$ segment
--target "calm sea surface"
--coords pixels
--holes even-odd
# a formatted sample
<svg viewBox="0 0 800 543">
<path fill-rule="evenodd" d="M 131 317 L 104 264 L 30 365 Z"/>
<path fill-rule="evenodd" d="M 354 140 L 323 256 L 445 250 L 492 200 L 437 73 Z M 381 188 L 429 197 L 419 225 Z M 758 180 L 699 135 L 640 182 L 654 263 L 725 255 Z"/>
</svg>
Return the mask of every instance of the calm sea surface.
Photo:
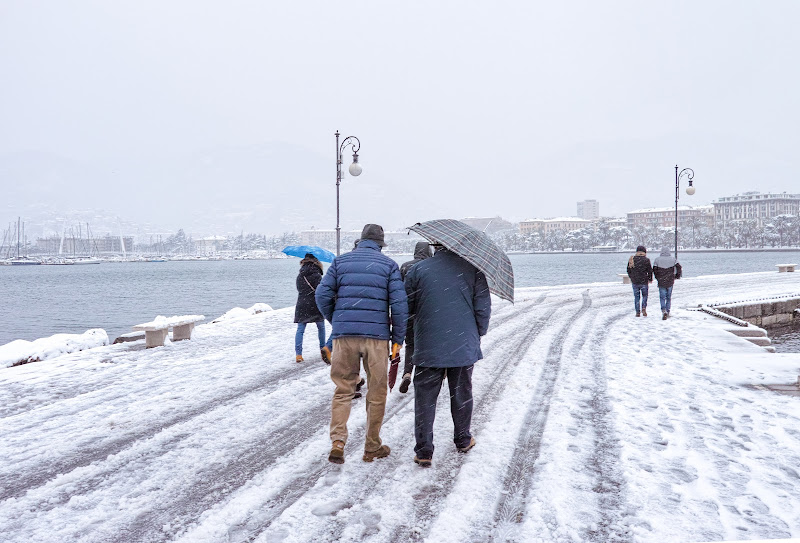
<svg viewBox="0 0 800 543">
<path fill-rule="evenodd" d="M 130 332 L 133 325 L 149 321 L 158 315 L 204 314 L 209 321 L 236 307 L 248 307 L 258 302 L 268 303 L 276 309 L 293 305 L 296 300 L 295 279 L 299 266 L 299 259 L 276 259 L 272 260 L 182 261 L 155 263 L 105 263 L 97 265 L 51 266 L 0 266 L 0 346 L 15 339 L 32 340 L 58 333 L 81 333 L 90 328 L 104 328 L 112 340 L 119 335 Z M 616 274 L 624 273 L 628 254 L 566 254 L 511 254 L 516 286 L 523 287 L 620 280 Z M 799 260 L 800 252 L 691 253 L 685 252 L 679 255 L 686 277 L 711 274 L 774 271 L 776 263 Z M 790 348 L 797 352 L 798 331 L 789 331 L 789 337 L 779 349 Z M 401 256 L 396 259 L 401 262 L 411 258 Z"/>
</svg>

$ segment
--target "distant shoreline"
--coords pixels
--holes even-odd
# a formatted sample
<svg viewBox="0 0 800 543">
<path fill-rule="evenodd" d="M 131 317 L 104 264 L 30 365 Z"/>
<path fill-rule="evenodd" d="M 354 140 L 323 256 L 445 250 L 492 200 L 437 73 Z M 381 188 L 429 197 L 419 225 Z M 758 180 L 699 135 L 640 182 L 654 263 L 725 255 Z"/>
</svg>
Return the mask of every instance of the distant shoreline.
<svg viewBox="0 0 800 543">
<path fill-rule="evenodd" d="M 755 249 L 751 248 L 747 249 L 743 248 L 723 249 L 680 249 L 678 254 L 685 253 L 760 253 L 783 252 L 800 252 L 800 248 L 796 247 L 790 248 L 775 248 Z M 634 250 L 624 250 L 622 251 L 543 251 L 529 252 L 515 251 L 507 252 L 508 255 L 548 255 L 552 254 L 563 255 L 571 254 L 592 255 L 615 254 L 628 254 L 634 252 Z M 651 249 L 649 254 L 653 254 L 656 250 L 660 253 L 660 249 Z"/>
</svg>

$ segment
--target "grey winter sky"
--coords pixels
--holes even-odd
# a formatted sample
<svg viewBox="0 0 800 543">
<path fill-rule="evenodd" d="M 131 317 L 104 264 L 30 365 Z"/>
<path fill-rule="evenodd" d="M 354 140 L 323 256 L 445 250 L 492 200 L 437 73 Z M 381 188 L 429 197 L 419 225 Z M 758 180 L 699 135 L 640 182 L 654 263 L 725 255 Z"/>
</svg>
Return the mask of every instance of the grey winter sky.
<svg viewBox="0 0 800 543">
<path fill-rule="evenodd" d="M 335 226 L 334 130 L 360 137 L 363 174 L 342 184 L 342 224 L 349 228 L 376 221 L 391 229 L 429 218 L 500 215 L 513 220 L 539 216 L 574 215 L 576 200 L 599 199 L 602 215 L 621 215 L 634 208 L 674 205 L 674 164 L 695 168 L 697 194 L 681 204 L 706 204 L 719 197 L 748 190 L 799 192 L 800 84 L 798 68 L 800 1 L 576 2 L 389 2 L 140 0 L 132 1 L 64 1 L 6 0 L 0 3 L 0 192 L 0 222 L 43 211 L 62 215 L 76 208 L 104 209 L 127 220 L 198 230 L 206 223 L 220 230 L 270 231 Z"/>
</svg>

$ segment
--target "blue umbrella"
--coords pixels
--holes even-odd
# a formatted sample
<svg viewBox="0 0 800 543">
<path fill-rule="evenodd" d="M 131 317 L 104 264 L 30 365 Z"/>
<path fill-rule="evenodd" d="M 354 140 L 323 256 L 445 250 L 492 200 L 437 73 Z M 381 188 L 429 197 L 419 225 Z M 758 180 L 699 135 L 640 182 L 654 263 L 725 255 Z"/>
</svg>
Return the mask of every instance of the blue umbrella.
<svg viewBox="0 0 800 543">
<path fill-rule="evenodd" d="M 334 253 L 317 246 L 296 245 L 294 246 L 287 246 L 281 251 L 289 256 L 293 256 L 301 258 L 305 257 L 305 255 L 310 253 L 323 262 L 332 262 L 335 257 Z"/>
</svg>

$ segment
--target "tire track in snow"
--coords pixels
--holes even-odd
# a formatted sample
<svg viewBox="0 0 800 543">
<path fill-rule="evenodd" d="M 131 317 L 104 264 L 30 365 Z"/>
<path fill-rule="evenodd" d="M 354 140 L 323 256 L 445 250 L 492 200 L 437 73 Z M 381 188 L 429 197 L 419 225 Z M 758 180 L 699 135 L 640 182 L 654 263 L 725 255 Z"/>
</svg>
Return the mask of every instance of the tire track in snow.
<svg viewBox="0 0 800 543">
<path fill-rule="evenodd" d="M 486 423 L 490 412 L 502 394 L 503 377 L 519 365 L 532 344 L 561 305 L 560 303 L 535 320 L 525 334 L 508 342 L 502 341 L 503 351 L 510 353 L 494 373 L 488 386 L 475 401 L 476 406 L 473 412 L 473 429 L 478 433 Z M 463 454 L 445 456 L 437 464 L 436 480 L 425 486 L 425 491 L 414 496 L 413 511 L 409 517 L 415 519 L 415 525 L 423 524 L 429 526 L 435 515 L 434 511 L 438 511 L 435 505 L 448 496 L 465 459 Z M 425 537 L 420 532 L 412 527 L 403 525 L 396 528 L 388 539 L 392 541 L 418 540 Z M 512 318 L 520 318 L 528 311 L 513 314 Z M 338 529 L 333 535 L 339 536 L 344 527 L 339 524 Z M 510 338 L 515 335 L 516 330 L 505 336 Z M 399 466 L 397 459 L 391 471 Z"/>
<path fill-rule="evenodd" d="M 503 482 L 503 490 L 495 510 L 495 527 L 491 536 L 491 541 L 505 541 L 523 520 L 530 486 L 530 482 L 540 450 L 541 441 L 548 416 L 554 390 L 561 370 L 563 347 L 565 340 L 575 321 L 584 315 L 591 306 L 592 300 L 587 289 L 583 295 L 583 304 L 570 321 L 562 327 L 552 341 L 546 357 L 543 370 L 532 396 L 533 400 L 529 406 L 522 425 L 522 431 L 519 436 Z"/>
<path fill-rule="evenodd" d="M 597 495 L 599 518 L 597 528 L 588 532 L 589 539 L 601 543 L 629 542 L 633 539 L 625 520 L 631 513 L 626 497 L 624 477 L 621 470 L 621 452 L 617 435 L 614 427 L 611 402 L 607 392 L 607 377 L 605 369 L 605 357 L 603 351 L 608 338 L 608 331 L 612 323 L 620 320 L 629 312 L 615 314 L 599 327 L 600 332 L 592 341 L 591 394 L 589 418 L 594 436 L 594 446 L 588 463 L 595 475 L 593 490 Z"/>
<path fill-rule="evenodd" d="M 328 462 L 323 462 L 306 476 L 296 479 L 280 492 L 281 501 L 271 508 L 267 515 L 262 516 L 257 526 L 251 526 L 252 518 L 243 523 L 248 534 L 245 538 L 237 541 L 251 543 L 271 527 L 272 523 L 279 518 L 281 514 L 295 503 L 318 482 L 320 478 L 333 469 Z M 504 375 L 512 361 L 519 363 L 520 359 L 507 356 L 501 367 L 495 370 L 491 383 L 480 399 L 480 404 L 475 411 L 488 412 L 490 406 L 499 395 L 500 377 Z M 379 470 L 371 472 L 369 478 L 359 481 L 367 491 L 358 495 L 361 501 L 378 488 L 380 479 L 390 477 L 400 464 L 399 458 L 395 455 L 389 457 L 391 463 Z M 558 307 L 554 307 L 538 320 L 529 332 L 520 340 L 516 341 L 509 351 L 516 352 L 524 345 L 530 345 L 541 330 L 541 326 L 554 314 Z M 389 420 L 409 406 L 414 396 L 410 395 L 393 407 L 392 411 L 384 418 L 384 427 Z M 491 329 L 493 331 L 508 322 L 520 317 L 520 312 L 512 311 L 495 322 Z M 338 541 L 345 526 L 338 522 L 326 535 L 327 540 Z M 547 295 L 547 292 L 526 306 L 523 314 L 540 308 Z M 517 331 L 516 327 L 494 342 L 501 346 L 507 344 L 503 340 L 514 336 Z M 348 442 L 363 442 L 364 427 L 359 427 L 357 437 L 349 438 Z M 348 502 L 342 509 L 352 507 L 355 503 Z"/>
<path fill-rule="evenodd" d="M 161 432 L 183 423 L 249 395 L 258 393 L 271 394 L 290 381 L 296 381 L 328 366 L 316 367 L 308 365 L 300 368 L 290 367 L 275 375 L 266 375 L 244 387 L 235 389 L 208 402 L 202 403 L 187 411 L 156 421 L 157 425 L 138 432 L 127 434 L 106 442 L 100 447 L 83 449 L 71 455 L 47 459 L 36 466 L 35 471 L 17 472 L 0 476 L 0 501 L 21 496 L 29 490 L 43 485 L 60 474 L 66 474 L 119 453 L 133 446 L 138 442 L 152 438 Z"/>
</svg>

